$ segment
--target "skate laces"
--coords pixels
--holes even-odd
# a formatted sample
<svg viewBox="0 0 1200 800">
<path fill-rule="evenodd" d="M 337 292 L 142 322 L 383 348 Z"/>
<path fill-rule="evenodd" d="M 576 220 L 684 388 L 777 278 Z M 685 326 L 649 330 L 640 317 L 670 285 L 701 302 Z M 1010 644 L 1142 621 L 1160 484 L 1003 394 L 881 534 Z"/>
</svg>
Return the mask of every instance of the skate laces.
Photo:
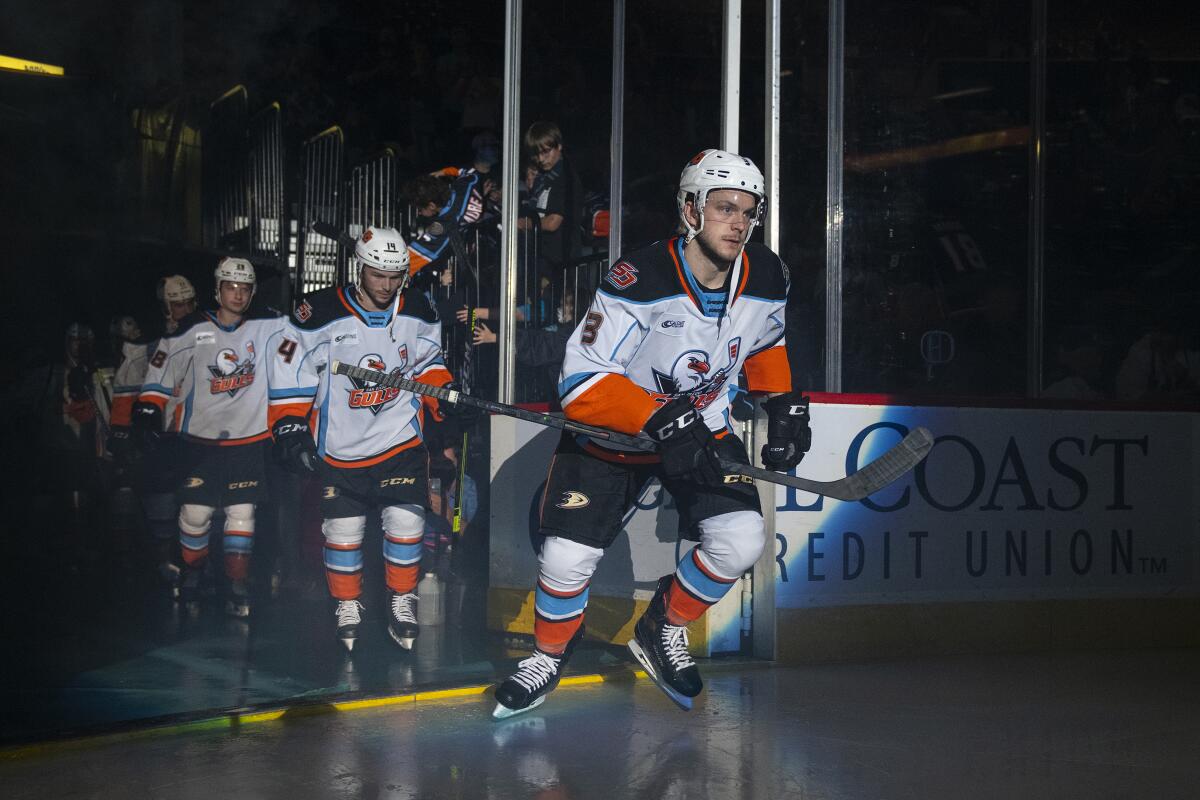
<svg viewBox="0 0 1200 800">
<path fill-rule="evenodd" d="M 417 624 L 415 613 L 416 595 L 411 593 L 406 594 L 393 594 L 391 601 L 391 608 L 393 617 L 396 621 Z"/>
<path fill-rule="evenodd" d="M 343 600 L 338 603 L 336 611 L 338 626 L 352 625 L 361 623 L 361 612 L 364 607 L 358 600 Z"/>
<path fill-rule="evenodd" d="M 688 640 L 686 626 L 675 626 L 664 622 L 661 635 L 664 653 L 671 664 L 677 671 L 691 666 L 695 664 L 688 651 Z"/>
<path fill-rule="evenodd" d="M 535 691 L 550 681 L 557 673 L 561 658 L 554 657 L 540 651 L 535 651 L 532 656 L 518 663 L 518 671 L 510 678 L 528 690 Z"/>
</svg>

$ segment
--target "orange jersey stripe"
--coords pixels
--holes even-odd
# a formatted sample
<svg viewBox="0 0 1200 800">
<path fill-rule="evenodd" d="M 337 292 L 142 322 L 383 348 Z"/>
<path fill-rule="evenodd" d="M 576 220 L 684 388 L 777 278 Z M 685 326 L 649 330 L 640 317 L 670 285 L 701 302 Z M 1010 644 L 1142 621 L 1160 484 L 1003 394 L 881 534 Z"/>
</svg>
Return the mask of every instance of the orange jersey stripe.
<svg viewBox="0 0 1200 800">
<path fill-rule="evenodd" d="M 133 394 L 115 396 L 113 400 L 110 415 L 111 426 L 131 426 L 131 412 L 136 398 Z"/>
<path fill-rule="evenodd" d="M 168 399 L 167 397 L 159 394 L 149 393 L 142 393 L 137 397 L 137 402 L 148 403 L 153 405 L 161 410 L 165 410 Z M 179 412 L 177 411 L 177 417 Z"/>
<path fill-rule="evenodd" d="M 569 403 L 563 410 L 568 419 L 631 434 L 635 434 L 642 430 L 647 420 L 657 410 L 658 405 L 649 393 L 624 376 L 613 373 L 603 378 Z"/>
<path fill-rule="evenodd" d="M 312 406 L 312 399 L 303 401 L 268 405 L 268 424 L 271 429 L 283 418 L 291 416 L 307 419 L 310 415 L 310 411 L 316 413 Z"/>
<path fill-rule="evenodd" d="M 382 462 L 403 451 L 421 444 L 421 438 L 413 437 L 405 442 L 377 456 L 357 461 L 343 461 L 327 455 L 323 458 L 331 467 L 346 469 L 354 469 L 368 467 Z"/>
<path fill-rule="evenodd" d="M 744 369 L 747 379 L 747 391 L 759 393 L 788 392 L 792 389 L 790 368 L 785 346 L 777 345 L 746 358 Z"/>
<path fill-rule="evenodd" d="M 269 430 L 253 436 L 234 439 L 212 440 L 186 435 L 186 439 L 191 442 L 199 444 L 224 447 L 239 446 L 266 440 L 272 436 Z"/>
</svg>

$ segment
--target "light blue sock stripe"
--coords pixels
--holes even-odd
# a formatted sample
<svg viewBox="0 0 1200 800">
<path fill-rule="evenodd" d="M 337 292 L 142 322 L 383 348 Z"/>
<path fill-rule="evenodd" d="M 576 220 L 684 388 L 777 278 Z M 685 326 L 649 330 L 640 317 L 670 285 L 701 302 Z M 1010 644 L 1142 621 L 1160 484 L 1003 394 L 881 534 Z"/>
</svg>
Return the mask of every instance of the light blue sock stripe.
<svg viewBox="0 0 1200 800">
<path fill-rule="evenodd" d="M 716 581 L 707 576 L 695 563 L 691 551 L 678 564 L 677 575 L 687 589 L 704 601 L 714 603 L 720 600 L 729 590 L 734 583 L 724 583 Z"/>
<path fill-rule="evenodd" d="M 223 548 L 226 553 L 248 554 L 252 553 L 253 537 L 235 536 L 224 536 Z"/>
<path fill-rule="evenodd" d="M 329 548 L 324 548 L 324 565 L 329 568 L 352 569 L 361 569 L 363 565 L 363 553 L 361 549 L 347 550 L 341 550 Z"/>
<path fill-rule="evenodd" d="M 385 538 L 383 551 L 386 559 L 391 562 L 404 564 L 409 563 L 414 563 L 420 560 L 422 553 L 422 543 L 420 542 L 413 544 L 401 544 L 389 541 Z"/>
<path fill-rule="evenodd" d="M 550 618 L 572 616 L 582 612 L 586 606 L 590 588 L 586 588 L 580 594 L 573 597 L 565 598 L 557 597 L 545 592 L 539 584 L 535 594 L 535 609 L 544 616 Z"/>
</svg>

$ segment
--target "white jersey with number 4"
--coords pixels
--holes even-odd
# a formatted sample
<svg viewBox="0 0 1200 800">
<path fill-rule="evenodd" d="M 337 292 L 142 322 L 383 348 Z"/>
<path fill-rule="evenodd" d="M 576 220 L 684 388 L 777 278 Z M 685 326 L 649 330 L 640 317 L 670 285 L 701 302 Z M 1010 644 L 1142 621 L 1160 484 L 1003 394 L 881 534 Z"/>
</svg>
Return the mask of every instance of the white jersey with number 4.
<svg viewBox="0 0 1200 800">
<path fill-rule="evenodd" d="M 299 303 L 294 318 L 271 355 L 271 425 L 288 416 L 309 419 L 319 455 L 330 465 L 341 468 L 356 468 L 374 465 L 422 442 L 424 404 L 416 394 L 393 388 L 384 388 L 330 371 L 334 360 L 441 386 L 452 380 L 442 358 L 441 327 L 435 311 L 423 293 L 411 288 L 402 295 L 394 320 L 392 310 L 370 313 L 359 303 L 353 285 L 320 290 Z"/>
</svg>

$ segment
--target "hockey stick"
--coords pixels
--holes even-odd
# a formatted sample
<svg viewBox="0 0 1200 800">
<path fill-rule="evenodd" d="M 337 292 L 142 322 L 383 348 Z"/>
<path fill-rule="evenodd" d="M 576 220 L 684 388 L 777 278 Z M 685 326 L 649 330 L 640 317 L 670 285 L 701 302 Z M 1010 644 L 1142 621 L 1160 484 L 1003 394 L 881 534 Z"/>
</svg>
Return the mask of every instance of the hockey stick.
<svg viewBox="0 0 1200 800">
<path fill-rule="evenodd" d="M 726 459 L 721 460 L 721 467 L 730 472 L 844 501 L 861 500 L 889 485 L 923 460 L 933 445 L 933 437 L 925 427 L 918 427 L 911 430 L 903 440 L 853 474 L 834 481 L 819 481 L 768 470 Z M 333 372 L 384 386 L 402 389 L 457 404 L 462 404 L 546 426 L 584 434 L 596 439 L 652 452 L 656 450 L 656 444 L 649 439 L 630 435 L 463 394 L 443 387 L 436 387 L 398 376 L 334 361 L 330 367 Z"/>
<path fill-rule="evenodd" d="M 356 243 L 356 239 L 330 223 L 318 220 L 314 220 L 310 225 L 311 231 L 330 239 L 334 240 L 347 249 L 353 250 Z"/>
</svg>

